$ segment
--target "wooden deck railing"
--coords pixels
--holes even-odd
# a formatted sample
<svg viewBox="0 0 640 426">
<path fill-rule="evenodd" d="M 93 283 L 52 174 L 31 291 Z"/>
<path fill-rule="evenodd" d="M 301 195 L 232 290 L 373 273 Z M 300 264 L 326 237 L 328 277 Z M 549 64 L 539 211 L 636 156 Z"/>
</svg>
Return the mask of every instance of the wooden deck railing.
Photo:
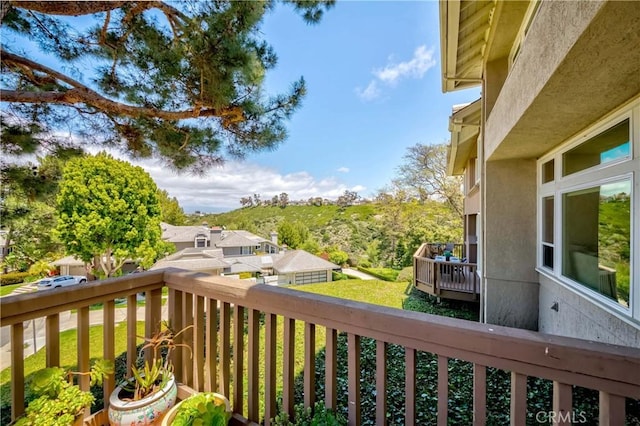
<svg viewBox="0 0 640 426">
<path fill-rule="evenodd" d="M 304 404 L 310 407 L 317 398 L 315 382 L 316 351 L 325 346 L 324 403 L 335 409 L 339 393 L 346 391 L 338 385 L 338 332 L 346 333 L 348 373 L 348 418 L 351 425 L 361 424 L 361 338 L 368 337 L 377 341 L 375 418 L 378 424 L 386 424 L 387 366 L 386 348 L 391 343 L 405 348 L 405 424 L 417 424 L 416 387 L 419 379 L 416 373 L 417 351 L 429 352 L 437 356 L 437 422 L 446 426 L 448 419 L 448 359 L 460 359 L 473 363 L 473 416 L 475 424 L 486 424 L 487 366 L 511 371 L 510 420 L 513 425 L 525 424 L 527 417 L 527 376 L 553 380 L 553 412 L 572 411 L 572 385 L 599 390 L 599 424 L 625 424 L 625 397 L 640 398 L 640 353 L 638 349 L 603 344 L 371 305 L 282 288 L 175 270 L 167 270 L 140 274 L 47 292 L 5 297 L 0 300 L 1 326 L 11 326 L 12 350 L 12 405 L 14 418 L 24 411 L 23 321 L 46 317 L 47 364 L 54 365 L 59 361 L 59 313 L 71 309 L 78 309 L 78 361 L 81 369 L 88 364 L 89 305 L 100 302 L 104 304 L 104 357 L 114 358 L 114 299 L 128 297 L 128 352 L 130 361 L 135 357 L 135 295 L 143 290 L 147 294 L 144 319 L 147 333 L 151 332 L 161 316 L 161 293 L 163 285 L 168 287 L 168 316 L 176 329 L 193 323 L 193 333 L 185 337 L 194 349 L 193 358 L 185 352 L 176 356 L 176 371 L 183 395 L 189 390 L 218 390 L 231 398 L 235 423 L 269 422 L 276 414 L 276 392 L 280 386 L 283 409 L 292 413 L 294 404 L 295 349 L 296 335 L 304 338 L 303 371 Z M 326 331 L 326 340 L 317 346 L 316 331 Z M 92 424 L 103 424 L 104 416 L 94 416 Z M 106 382 L 105 395 L 113 388 L 113 382 Z"/>
<path fill-rule="evenodd" d="M 425 255 L 429 252 L 429 243 L 422 245 L 414 256 L 414 284 L 418 289 L 433 295 L 441 297 L 468 300 L 477 300 L 477 296 L 480 291 L 480 282 L 477 273 L 477 266 L 475 263 L 442 261 L 437 261 Z"/>
<path fill-rule="evenodd" d="M 462 259 L 466 257 L 465 249 L 465 245 L 461 243 L 446 243 L 431 242 L 427 243 L 423 243 L 415 254 L 424 257 L 431 257 L 436 254 L 442 255 L 449 248 L 451 253 L 450 254 L 459 258 Z"/>
</svg>

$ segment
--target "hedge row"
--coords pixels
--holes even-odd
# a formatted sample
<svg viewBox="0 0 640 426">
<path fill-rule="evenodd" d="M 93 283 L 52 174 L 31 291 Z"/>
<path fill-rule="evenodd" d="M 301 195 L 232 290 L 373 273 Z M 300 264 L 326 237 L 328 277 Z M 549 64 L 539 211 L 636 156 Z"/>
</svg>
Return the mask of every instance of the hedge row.
<svg viewBox="0 0 640 426">
<path fill-rule="evenodd" d="M 384 281 L 395 282 L 398 276 L 399 271 L 391 269 L 385 268 L 367 268 L 359 266 L 358 265 L 357 270 L 365 273 Z"/>
<path fill-rule="evenodd" d="M 23 282 L 25 278 L 31 274 L 28 272 L 14 272 L 0 275 L 0 286 L 18 284 Z"/>
</svg>

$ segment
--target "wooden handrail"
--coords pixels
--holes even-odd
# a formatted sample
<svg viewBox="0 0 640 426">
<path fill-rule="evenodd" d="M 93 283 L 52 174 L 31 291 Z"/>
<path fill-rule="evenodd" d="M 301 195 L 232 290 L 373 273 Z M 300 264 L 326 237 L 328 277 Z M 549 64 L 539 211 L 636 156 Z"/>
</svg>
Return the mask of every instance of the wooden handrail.
<svg viewBox="0 0 640 426">
<path fill-rule="evenodd" d="M 245 307 L 283 316 L 361 336 L 383 341 L 498 368 L 521 371 L 527 374 L 552 380 L 558 377 L 575 377 L 573 384 L 592 388 L 602 386 L 607 390 L 640 399 L 640 351 L 636 349 L 512 328 L 390 308 L 273 286 L 244 284 L 234 280 L 217 277 L 194 276 L 190 273 L 169 272 L 165 277 L 168 286 L 193 292 L 201 296 L 215 296 L 232 304 L 241 304 Z M 602 368 L 603 363 L 609 366 L 606 370 Z"/>
<path fill-rule="evenodd" d="M 64 287 L 58 289 L 13 295 L 0 298 L 0 326 L 10 325 L 78 308 L 119 298 L 125 298 L 130 295 L 164 287 L 164 271 L 151 271 L 100 281 L 94 281 L 74 286 Z"/>
</svg>

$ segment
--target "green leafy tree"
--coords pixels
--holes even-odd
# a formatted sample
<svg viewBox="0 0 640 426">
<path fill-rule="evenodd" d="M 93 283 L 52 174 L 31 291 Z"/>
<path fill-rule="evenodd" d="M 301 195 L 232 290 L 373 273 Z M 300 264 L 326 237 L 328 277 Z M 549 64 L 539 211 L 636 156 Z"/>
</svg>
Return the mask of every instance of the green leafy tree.
<svg viewBox="0 0 640 426">
<path fill-rule="evenodd" d="M 51 232 L 56 225 L 56 218 L 54 204 L 63 165 L 71 153 L 59 152 L 57 156 L 36 157 L 36 162 L 11 163 L 3 160 L 0 166 L 2 185 L 0 192 L 0 204 L 1 226 L 4 233 L 5 249 L 11 248 L 11 255 L 4 259 L 5 272 L 10 269 L 15 270 L 26 270 L 31 265 L 40 260 L 54 260 L 62 251 L 62 247 Z M 23 138 L 19 130 L 9 129 L 4 122 L 2 128 L 3 145 L 9 145 L 14 138 Z"/>
<path fill-rule="evenodd" d="M 176 169 L 203 171 L 223 161 L 225 154 L 241 157 L 247 153 L 273 148 L 286 138 L 285 122 L 300 105 L 306 89 L 303 77 L 293 83 L 290 92 L 268 96 L 263 85 L 266 72 L 276 66 L 277 57 L 273 49 L 263 38 L 261 27 L 265 14 L 275 7 L 275 0 L 259 1 L 32 1 L 10 1 L 2 1 L 0 18 L 3 85 L 0 96 L 8 106 L 5 112 L 16 121 L 33 123 L 49 131 L 66 130 L 82 136 L 81 141 L 117 147 L 135 157 L 158 157 Z M 308 23 L 317 23 L 334 0 L 282 0 L 294 7 Z M 30 54 L 21 47 L 26 43 L 33 43 L 41 47 L 37 54 Z"/>
<path fill-rule="evenodd" d="M 344 265 L 348 260 L 349 256 L 348 253 L 345 252 L 341 250 L 334 249 L 328 253 L 329 261 L 340 266 Z"/>
<path fill-rule="evenodd" d="M 161 221 L 169 224 L 178 226 L 186 224 L 187 218 L 183 210 L 178 201 L 175 197 L 170 197 L 166 190 L 159 189 L 157 194 L 160 205 L 161 213 Z"/>
<path fill-rule="evenodd" d="M 137 259 L 144 268 L 149 267 L 159 255 L 164 254 L 165 248 L 161 238 L 160 217 L 161 213 L 157 195 L 157 187 L 149 175 L 141 168 L 113 158 L 104 152 L 94 156 L 89 156 L 70 161 L 64 169 L 57 201 L 58 221 L 57 232 L 67 251 L 86 262 L 93 262 L 94 269 L 99 275 L 112 276 L 118 271 L 127 259 Z"/>
<path fill-rule="evenodd" d="M 309 237 L 309 232 L 308 228 L 299 222 L 291 223 L 292 222 L 283 221 L 278 226 L 277 231 L 280 244 L 284 244 L 293 249 L 299 248 Z"/>
<path fill-rule="evenodd" d="M 308 252 L 312 254 L 317 255 L 322 251 L 318 242 L 313 238 L 309 237 L 299 248 Z"/>
</svg>

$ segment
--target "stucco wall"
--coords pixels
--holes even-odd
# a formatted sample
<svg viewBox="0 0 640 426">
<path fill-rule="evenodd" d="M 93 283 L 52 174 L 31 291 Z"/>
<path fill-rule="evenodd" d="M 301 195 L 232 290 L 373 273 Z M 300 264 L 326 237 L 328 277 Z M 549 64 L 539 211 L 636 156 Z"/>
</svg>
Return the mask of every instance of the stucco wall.
<svg viewBox="0 0 640 426">
<path fill-rule="evenodd" d="M 521 328 L 537 329 L 538 303 L 538 279 L 536 269 L 536 164 L 533 160 L 522 160 L 491 161 L 485 164 L 485 182 L 484 195 L 485 205 L 484 240 L 484 308 L 485 322 Z"/>
<path fill-rule="evenodd" d="M 637 2 L 583 0 L 579 1 L 546 1 L 542 2 L 514 64 L 498 96 L 485 125 L 486 158 L 494 160 L 521 157 L 536 157 L 551 149 L 636 95 L 640 89 L 638 74 L 640 33 L 632 30 L 640 25 L 640 8 Z M 488 83 L 492 83 L 491 77 L 494 73 L 499 84 L 499 67 L 495 70 L 489 65 L 486 70 Z M 491 93 L 491 88 L 485 88 L 486 93 Z"/>
<path fill-rule="evenodd" d="M 535 282 L 525 282 L 500 280 L 496 279 L 485 279 L 485 323 L 535 330 L 538 328 L 538 301 L 539 285 Z"/>
<path fill-rule="evenodd" d="M 634 326 L 599 307 L 595 302 L 564 287 L 545 275 L 540 274 L 539 309 L 539 331 L 546 333 L 572 337 L 640 348 L 640 325 Z M 558 311 L 550 309 L 557 301 Z"/>
</svg>

